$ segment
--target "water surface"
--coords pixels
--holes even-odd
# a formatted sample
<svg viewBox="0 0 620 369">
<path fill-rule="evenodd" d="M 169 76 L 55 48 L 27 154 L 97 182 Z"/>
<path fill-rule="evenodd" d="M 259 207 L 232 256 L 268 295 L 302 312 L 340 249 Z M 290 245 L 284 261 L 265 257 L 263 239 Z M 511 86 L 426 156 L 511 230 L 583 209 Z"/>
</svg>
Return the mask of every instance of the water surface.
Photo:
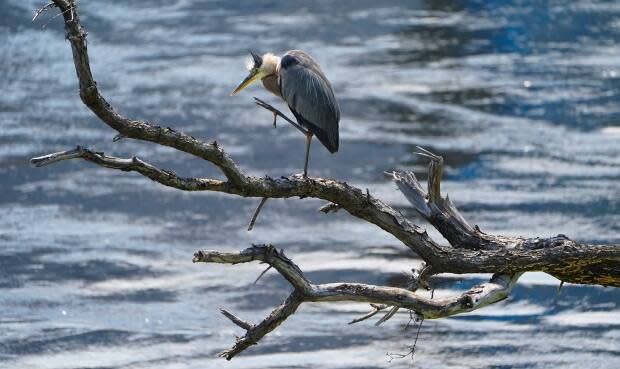
<svg viewBox="0 0 620 369">
<path fill-rule="evenodd" d="M 124 114 L 161 123 L 206 140 L 217 139 L 248 174 L 278 176 L 301 172 L 305 140 L 290 126 L 271 127 L 271 114 L 253 105 L 252 95 L 278 103 L 256 86 L 231 99 L 228 94 L 244 76 L 248 50 L 281 53 L 294 48 L 306 50 L 318 59 L 332 82 L 342 108 L 340 152 L 333 156 L 316 143 L 311 151 L 310 174 L 347 180 L 396 206 L 415 221 L 424 224 L 382 171 L 408 168 L 424 174 L 426 162 L 412 153 L 417 144 L 442 154 L 447 162 L 444 187 L 470 222 L 489 232 L 543 236 L 564 233 L 583 242 L 620 243 L 620 5 L 614 1 L 419 1 L 154 1 L 80 2 L 83 24 L 87 28 L 93 72 L 103 94 Z M 192 265 L 191 258 L 196 249 L 240 250 L 254 243 L 270 242 L 282 248 L 316 282 L 350 281 L 399 285 L 403 273 L 420 264 L 394 237 L 343 212 L 327 215 L 315 211 L 323 202 L 310 199 L 271 200 L 251 234 L 244 228 L 258 200 L 210 193 L 185 193 L 162 187 L 136 174 L 106 170 L 81 161 L 66 162 L 38 170 L 27 165 L 30 157 L 83 145 L 118 156 L 134 155 L 185 176 L 220 176 L 209 164 L 169 149 L 130 140 L 111 142 L 115 134 L 80 103 L 70 52 L 59 18 L 51 19 L 53 11 L 33 24 L 29 21 L 40 2 L 4 0 L 0 28 L 0 366 L 8 368 L 385 368 L 411 367 L 410 359 L 387 361 L 386 352 L 406 352 L 416 332 L 404 312 L 379 328 L 368 322 L 350 326 L 345 323 L 369 308 L 363 304 L 303 304 L 298 313 L 258 344 L 229 363 L 214 356 L 231 345 L 241 332 L 217 312 L 224 306 L 248 320 L 259 321 L 288 294 L 288 285 L 272 271 L 254 286 L 262 265 Z M 558 295 L 556 279 L 535 273 L 526 275 L 507 301 L 467 315 L 423 323 L 414 366 L 418 368 L 609 368 L 620 361 L 620 293 L 616 289 L 566 285 Z M 455 293 L 486 279 L 485 275 L 437 280 L 437 296 Z"/>
</svg>

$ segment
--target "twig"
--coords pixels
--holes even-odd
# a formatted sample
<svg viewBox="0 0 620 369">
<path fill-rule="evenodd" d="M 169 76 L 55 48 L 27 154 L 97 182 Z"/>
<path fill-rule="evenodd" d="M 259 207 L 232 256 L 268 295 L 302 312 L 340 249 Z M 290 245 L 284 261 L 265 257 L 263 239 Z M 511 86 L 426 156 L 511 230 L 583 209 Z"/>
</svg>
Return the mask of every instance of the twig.
<svg viewBox="0 0 620 369">
<path fill-rule="evenodd" d="M 251 219 L 248 225 L 247 231 L 251 231 L 252 230 L 254 226 L 258 216 L 264 205 L 267 201 L 269 197 L 263 197 L 255 210 Z"/>
<path fill-rule="evenodd" d="M 73 159 L 82 157 L 83 153 L 83 148 L 78 145 L 75 149 L 58 152 L 38 157 L 34 157 L 29 162 L 37 167 L 41 167 L 49 165 L 60 161 Z"/>
<path fill-rule="evenodd" d="M 409 347 L 409 351 L 405 353 L 387 353 L 388 359 L 388 363 L 395 359 L 401 359 L 411 355 L 412 364 L 413 362 L 417 345 L 422 325 L 424 321 L 423 316 L 418 324 L 417 322 L 417 331 L 414 340 L 413 344 Z M 410 312 L 410 319 L 405 328 L 408 328 L 411 322 L 418 319 L 412 317 L 413 312 Z"/>
<path fill-rule="evenodd" d="M 441 200 L 441 193 L 440 188 L 441 180 L 443 173 L 443 158 L 419 146 L 415 146 L 421 151 L 415 153 L 428 158 L 431 159 L 429 166 L 428 173 L 428 189 L 427 196 L 429 202 L 437 202 Z"/>
<path fill-rule="evenodd" d="M 58 14 L 55 15 L 48 20 L 42 27 L 42 29 L 45 29 L 52 21 L 60 16 L 62 16 L 65 14 L 70 12 L 70 13 L 72 16 L 71 21 L 73 18 L 73 6 L 70 6 L 67 10 L 63 11 Z M 33 20 L 34 22 L 34 19 Z"/>
<path fill-rule="evenodd" d="M 416 291 L 421 287 L 428 290 L 428 279 L 433 273 L 431 265 L 423 263 L 419 269 L 413 269 L 412 272 L 413 272 L 410 276 L 410 280 L 408 284 L 407 289 L 412 292 Z M 387 313 L 380 319 L 375 323 L 375 326 L 378 326 L 383 323 L 390 319 L 398 312 L 399 308 L 398 306 L 393 306 L 388 313 Z M 431 297 L 432 300 L 432 294 Z"/>
<path fill-rule="evenodd" d="M 260 275 L 258 276 L 254 282 L 255 285 L 272 267 L 270 264 L 266 269 L 262 271 Z"/>
<path fill-rule="evenodd" d="M 220 308 L 220 312 L 226 317 L 233 322 L 233 323 L 246 330 L 251 330 L 254 326 L 254 325 L 248 322 L 237 317 L 223 308 Z"/>
<path fill-rule="evenodd" d="M 416 144 L 416 148 L 421 151 L 417 152 L 413 152 L 418 155 L 424 156 L 432 160 L 436 160 L 437 161 L 442 160 L 442 157 L 433 153 L 430 151 L 420 146 L 417 146 Z"/>
<path fill-rule="evenodd" d="M 392 308 L 381 318 L 375 323 L 375 326 L 378 326 L 385 322 L 391 318 L 396 314 L 399 309 L 399 307 L 397 306 L 392 306 Z"/>
<path fill-rule="evenodd" d="M 37 10 L 34 16 L 31 21 L 34 22 L 42 13 L 51 8 L 57 6 L 53 3 L 48 3 Z"/>
<path fill-rule="evenodd" d="M 380 311 L 388 307 L 385 305 L 370 304 L 373 309 L 368 313 L 360 317 L 354 319 L 347 324 L 354 324 L 363 321 L 372 317 L 378 313 Z"/>
<path fill-rule="evenodd" d="M 424 321 L 424 317 L 422 317 L 419 324 L 418 323 L 418 327 L 412 349 L 412 361 L 413 359 L 413 355 L 415 354 L 415 350 L 417 346 L 417 344 L 422 326 Z"/>
</svg>

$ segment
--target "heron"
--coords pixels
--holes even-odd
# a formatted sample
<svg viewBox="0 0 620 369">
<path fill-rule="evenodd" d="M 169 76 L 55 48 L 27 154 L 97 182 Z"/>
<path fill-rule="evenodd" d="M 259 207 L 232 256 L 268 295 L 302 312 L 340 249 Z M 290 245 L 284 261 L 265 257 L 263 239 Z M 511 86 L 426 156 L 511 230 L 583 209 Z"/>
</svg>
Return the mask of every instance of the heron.
<svg viewBox="0 0 620 369">
<path fill-rule="evenodd" d="M 249 75 L 232 91 L 231 96 L 236 94 L 256 81 L 261 80 L 265 89 L 285 101 L 296 119 L 300 129 L 306 136 L 306 151 L 303 178 L 307 178 L 308 163 L 312 138 L 316 136 L 332 155 L 339 150 L 339 125 L 340 113 L 339 106 L 330 83 L 322 71 L 318 63 L 308 54 L 300 50 L 289 50 L 281 58 L 269 52 L 261 56 L 251 51 L 252 60 L 248 63 Z"/>
</svg>

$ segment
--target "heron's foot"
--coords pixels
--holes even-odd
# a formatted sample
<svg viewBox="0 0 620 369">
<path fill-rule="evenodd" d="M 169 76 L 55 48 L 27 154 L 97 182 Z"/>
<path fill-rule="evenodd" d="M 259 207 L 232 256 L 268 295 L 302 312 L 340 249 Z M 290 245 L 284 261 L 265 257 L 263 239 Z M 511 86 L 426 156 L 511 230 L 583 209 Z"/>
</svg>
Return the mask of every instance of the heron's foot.
<svg viewBox="0 0 620 369">
<path fill-rule="evenodd" d="M 306 173 L 300 172 L 302 173 L 293 174 L 291 177 L 295 178 L 306 179 L 308 178 L 307 173 Z"/>
</svg>

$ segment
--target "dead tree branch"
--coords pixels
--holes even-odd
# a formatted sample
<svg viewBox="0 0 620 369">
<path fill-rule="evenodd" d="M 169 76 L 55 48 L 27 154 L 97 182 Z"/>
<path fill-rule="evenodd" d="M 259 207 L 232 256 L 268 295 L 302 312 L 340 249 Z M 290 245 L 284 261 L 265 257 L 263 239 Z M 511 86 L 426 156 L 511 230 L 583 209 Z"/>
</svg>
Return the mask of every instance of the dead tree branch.
<svg viewBox="0 0 620 369">
<path fill-rule="evenodd" d="M 509 277 L 498 275 L 493 276 L 489 282 L 476 286 L 457 296 L 435 300 L 420 296 L 406 289 L 356 283 L 342 283 L 314 284 L 309 281 L 298 266 L 272 245 L 261 245 L 252 247 L 239 252 L 222 252 L 214 250 L 201 250 L 194 254 L 194 262 L 234 264 L 258 261 L 268 264 L 278 271 L 293 287 L 293 291 L 287 299 L 259 324 L 253 325 L 227 312 L 222 311 L 232 322 L 246 330 L 246 335 L 238 340 L 233 348 L 219 354 L 229 360 L 234 356 L 255 343 L 266 334 L 273 330 L 291 315 L 301 303 L 308 301 L 317 302 L 355 301 L 372 303 L 377 312 L 385 308 L 378 304 L 383 304 L 411 310 L 426 319 L 436 319 L 472 311 L 502 300 L 508 296 L 521 274 L 519 273 Z M 365 320 L 376 313 L 374 312 L 353 321 Z"/>
<path fill-rule="evenodd" d="M 343 182 L 319 178 L 283 177 L 279 179 L 248 177 L 243 180 L 248 184 L 241 189 L 232 182 L 206 178 L 187 178 L 178 176 L 172 171 L 160 169 L 137 158 L 122 159 L 95 152 L 81 147 L 32 159 L 33 164 L 41 166 L 65 160 L 80 158 L 104 167 L 126 171 L 135 171 L 159 183 L 185 191 L 213 191 L 249 197 L 265 197 L 278 198 L 299 196 L 323 199 L 337 204 L 352 214 L 379 226 L 395 236 L 432 266 L 430 275 L 446 272 L 463 274 L 468 273 L 491 273 L 512 274 L 528 271 L 544 271 L 563 281 L 573 283 L 620 286 L 620 248 L 616 245 L 590 245 L 580 244 L 562 235 L 545 239 L 516 237 L 492 236 L 475 229 L 455 231 L 455 225 L 462 217 L 448 198 L 430 202 L 412 172 L 397 172 L 391 173 L 400 189 L 421 214 L 427 218 L 447 239 L 455 244 L 449 247 L 436 244 L 425 231 L 409 221 L 401 214 L 386 204 Z M 456 243 L 449 235 L 458 232 L 464 233 L 460 238 L 465 244 Z M 431 165 L 431 169 L 442 167 Z"/>
<path fill-rule="evenodd" d="M 561 234 L 554 237 L 540 238 L 511 237 L 487 234 L 481 231 L 477 226 L 472 228 L 465 220 L 449 197 L 441 197 L 440 186 L 443 163 L 442 158 L 426 151 L 425 155 L 431 159 L 429 167 L 428 193 L 424 192 L 422 186 L 413 173 L 408 171 L 397 171 L 390 173 L 400 189 L 419 214 L 431 223 L 449 242 L 454 253 L 446 253 L 441 260 L 434 260 L 429 262 L 433 269 L 432 274 L 451 270 L 455 273 L 491 272 L 511 275 L 519 272 L 534 271 L 543 271 L 565 282 L 581 284 L 597 284 L 605 286 L 620 287 L 620 245 L 591 245 L 578 243 Z M 469 263 L 460 263 L 463 258 Z"/>
<path fill-rule="evenodd" d="M 43 166 L 66 160 L 81 159 L 106 168 L 136 172 L 160 184 L 186 191 L 212 191 L 245 197 L 268 198 L 289 198 L 293 197 L 322 199 L 329 203 L 320 209 L 327 213 L 343 209 L 352 215 L 377 226 L 392 235 L 425 261 L 425 267 L 415 272 L 407 289 L 352 283 L 313 284 L 291 260 L 273 246 L 257 246 L 235 253 L 212 251 L 197 251 L 193 262 L 233 264 L 260 261 L 277 270 L 294 287 L 290 296 L 265 319 L 256 325 L 243 320 L 224 310 L 222 314 L 247 332 L 231 349 L 221 354 L 228 359 L 256 343 L 290 316 L 302 302 L 358 301 L 372 303 L 373 311 L 353 321 L 366 320 L 380 311 L 390 309 L 380 321 L 386 321 L 402 308 L 412 311 L 425 319 L 436 319 L 475 310 L 506 298 L 522 273 L 529 271 L 543 271 L 565 282 L 620 287 L 620 245 L 591 245 L 578 243 L 562 235 L 546 238 L 509 237 L 484 233 L 477 226 L 471 227 L 448 196 L 441 197 L 443 158 L 420 148 L 420 154 L 430 159 L 428 184 L 426 191 L 411 171 L 394 171 L 389 174 L 420 215 L 431 223 L 448 241 L 450 245 L 441 245 L 432 240 L 426 232 L 389 205 L 366 192 L 338 180 L 293 176 L 276 178 L 247 176 L 216 141 L 207 142 L 167 127 L 163 127 L 147 121 L 131 119 L 118 113 L 101 94 L 91 72 L 86 39 L 87 33 L 81 25 L 78 8 L 73 0 L 53 0 L 64 20 L 67 39 L 70 43 L 82 101 L 103 122 L 116 131 L 119 136 L 167 146 L 203 159 L 220 169 L 224 178 L 186 178 L 137 158 L 119 158 L 81 147 L 31 159 L 34 166 Z M 428 277 L 444 272 L 455 273 L 492 273 L 490 281 L 453 297 L 441 299 L 430 299 L 415 292 L 420 288 L 427 288 Z M 271 111 L 275 115 L 287 119 L 285 115 L 257 99 L 257 104 Z"/>
</svg>

